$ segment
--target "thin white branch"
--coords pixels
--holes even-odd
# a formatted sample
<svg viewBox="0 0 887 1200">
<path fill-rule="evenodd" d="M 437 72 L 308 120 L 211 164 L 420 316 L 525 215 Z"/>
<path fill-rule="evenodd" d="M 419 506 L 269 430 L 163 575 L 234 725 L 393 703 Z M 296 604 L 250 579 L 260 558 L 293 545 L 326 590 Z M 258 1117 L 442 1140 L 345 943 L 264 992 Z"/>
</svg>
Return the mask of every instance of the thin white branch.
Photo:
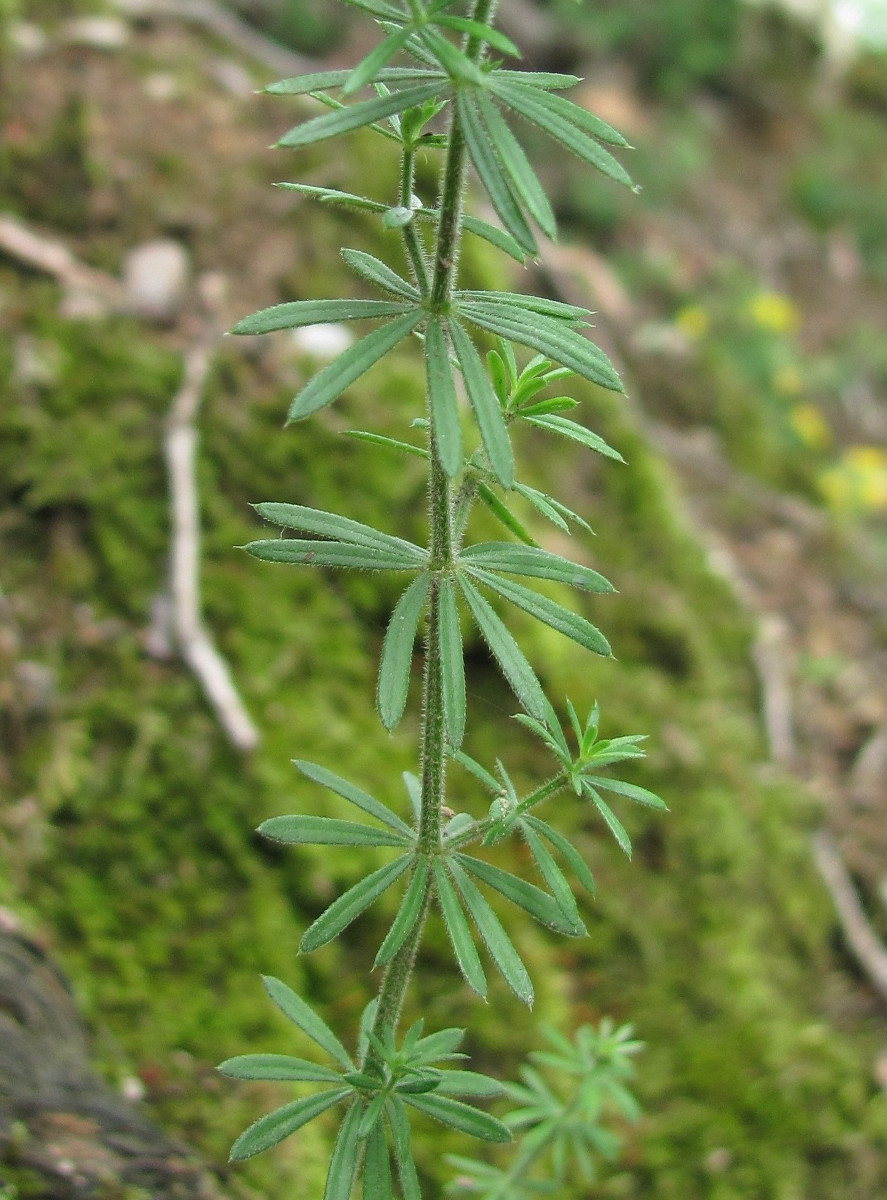
<svg viewBox="0 0 887 1200">
<path fill-rule="evenodd" d="M 62 242 L 43 236 L 18 219 L 7 214 L 0 214 L 0 251 L 30 267 L 50 275 L 67 288 L 97 292 L 111 300 L 119 301 L 122 296 L 122 286 L 118 280 L 79 261 Z"/>
<path fill-rule="evenodd" d="M 791 767 L 797 758 L 792 716 L 792 699 L 787 660 L 787 631 L 785 623 L 781 618 L 772 614 L 765 614 L 760 618 L 753 648 L 753 657 L 761 687 L 764 725 L 772 760 L 781 766 Z"/>
<path fill-rule="evenodd" d="M 887 1002 L 887 950 L 873 930 L 863 909 L 850 875 L 834 840 L 827 831 L 821 830 L 813 839 L 814 859 L 833 901 L 838 918 L 848 946 L 869 980 L 883 999 Z"/>
<path fill-rule="evenodd" d="M 212 357 L 214 338 L 206 332 L 185 354 L 183 380 L 171 408 L 164 445 L 169 477 L 172 532 L 171 543 L 170 585 L 173 629 L 181 654 L 198 679 L 231 742 L 242 751 L 251 750 L 258 744 L 259 736 L 234 685 L 228 666 L 213 644 L 202 623 L 199 589 L 199 557 L 200 541 L 199 504 L 196 480 L 196 454 L 198 437 L 194 424 Z"/>
</svg>

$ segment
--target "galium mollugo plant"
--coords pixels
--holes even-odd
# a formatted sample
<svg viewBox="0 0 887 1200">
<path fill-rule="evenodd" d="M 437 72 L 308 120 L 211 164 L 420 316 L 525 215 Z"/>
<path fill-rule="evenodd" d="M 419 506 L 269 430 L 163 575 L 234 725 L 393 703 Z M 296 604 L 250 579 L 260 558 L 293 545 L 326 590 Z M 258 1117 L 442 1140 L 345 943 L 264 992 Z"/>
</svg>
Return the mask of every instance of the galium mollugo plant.
<svg viewBox="0 0 887 1200">
<path fill-rule="evenodd" d="M 405 713 L 415 641 L 424 630 L 419 774 L 407 775 L 403 813 L 322 765 L 297 760 L 299 772 L 361 812 L 364 821 L 300 814 L 267 819 L 259 832 L 285 844 L 386 848 L 394 856 L 333 901 L 302 935 L 300 950 L 307 953 L 333 940 L 389 889 L 398 889 L 400 905 L 374 959 L 382 980 L 349 1049 L 308 1004 L 279 979 L 264 980 L 272 1002 L 327 1056 L 324 1064 L 275 1053 L 228 1059 L 219 1069 L 232 1077 L 311 1083 L 317 1088 L 254 1122 L 235 1142 L 230 1156 L 242 1160 L 277 1143 L 332 1107 L 341 1113 L 323 1200 L 348 1200 L 359 1181 L 364 1200 L 419 1200 L 421 1193 L 411 1147 L 411 1118 L 417 1113 L 490 1143 L 510 1141 L 513 1128 L 473 1102 L 499 1093 L 499 1082 L 458 1066 L 463 1029 L 425 1032 L 421 1019 L 400 1036 L 398 1024 L 430 909 L 439 910 L 463 981 L 482 998 L 488 983 L 477 940 L 519 1000 L 532 1005 L 533 984 L 511 938 L 487 898 L 492 892 L 565 937 L 587 932 L 566 873 L 591 892 L 593 876 L 575 846 L 538 812 L 545 801 L 566 791 L 595 807 L 626 853 L 630 838 L 604 795 L 663 808 L 654 793 L 606 773 L 614 764 L 642 756 L 638 737 L 599 739 L 597 706 L 584 723 L 566 702 L 572 745 L 533 668 L 488 597 L 506 601 L 600 656 L 611 654 L 607 640 L 591 622 L 534 586 L 544 580 L 601 596 L 613 590 L 602 574 L 539 546 L 514 509 L 522 501 L 562 531 L 586 522 L 562 502 L 517 479 L 511 434 L 530 425 L 619 461 L 618 451 L 566 414 L 577 402 L 550 389 L 575 374 L 616 392 L 623 388 L 611 363 L 583 332 L 590 315 L 580 307 L 541 297 L 460 288 L 457 264 L 464 237 L 481 237 L 521 263 L 539 256 L 535 230 L 556 237 L 553 210 L 512 126 L 533 125 L 595 169 L 630 186 L 629 176 L 608 148 L 628 145 L 613 128 L 560 94 L 579 81 L 571 76 L 506 69 L 501 59 L 520 57 L 514 44 L 491 24 L 494 0 L 347 0 L 375 17 L 384 37 L 356 67 L 282 80 L 265 90 L 279 96 L 312 96 L 330 110 L 301 121 L 278 144 L 298 150 L 366 127 L 391 146 L 399 161 L 398 194 L 382 199 L 297 182 L 281 185 L 321 202 L 376 215 L 403 247 L 408 274 L 364 251 L 343 248 L 343 259 L 376 298 L 299 300 L 265 309 L 241 320 L 232 332 L 251 335 L 327 322 L 374 321 L 374 327 L 310 379 L 289 406 L 290 424 L 327 407 L 383 357 L 407 341 L 422 350 L 427 388 L 415 420 L 419 441 L 390 436 L 393 431 L 352 431 L 381 452 L 419 457 L 427 464 L 428 544 L 423 546 L 339 514 L 287 502 L 257 504 L 259 515 L 289 534 L 249 544 L 255 558 L 297 566 L 399 573 L 407 582 L 390 618 L 381 653 L 376 701 L 382 724 L 391 731 Z M 519 719 L 554 755 L 555 772 L 526 794 L 520 794 L 501 761 L 486 767 L 461 750 L 467 717 L 462 627 L 465 617 L 475 625 L 520 705 Z M 534 884 L 471 852 L 507 838 L 524 841 L 540 881 Z M 480 817 L 448 808 L 447 769 L 452 763 L 488 794 L 489 810 Z M 440 183 L 434 199 L 415 195 L 415 167 L 419 154 L 441 157 Z M 480 504 L 504 526 L 503 540 L 471 541 L 469 516 Z M 488 197 L 499 223 L 467 213 L 464 206 L 470 167 Z M 473 422 L 463 421 L 459 395 L 464 392 Z M 536 352 L 522 366 L 514 346 Z M 479 344 L 490 335 L 497 341 L 484 357 Z"/>
</svg>

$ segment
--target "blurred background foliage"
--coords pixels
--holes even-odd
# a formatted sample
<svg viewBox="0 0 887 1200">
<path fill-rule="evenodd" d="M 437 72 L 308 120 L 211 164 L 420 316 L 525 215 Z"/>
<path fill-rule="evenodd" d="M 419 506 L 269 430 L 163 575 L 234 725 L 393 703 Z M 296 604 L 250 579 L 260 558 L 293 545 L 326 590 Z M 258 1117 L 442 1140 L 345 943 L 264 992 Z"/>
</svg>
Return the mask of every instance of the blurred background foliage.
<svg viewBox="0 0 887 1200">
<path fill-rule="evenodd" d="M 887 870 L 887 788 L 865 804 L 849 800 L 861 751 L 887 724 L 884 690 L 887 479 L 887 167 L 887 58 L 870 48 L 835 68 L 821 33 L 775 9 L 722 0 L 553 1 L 517 17 L 541 32 L 527 55 L 533 65 L 577 70 L 583 99 L 638 145 L 629 165 L 644 189 L 633 201 L 560 159 L 544 163 L 572 260 L 547 280 L 600 310 L 600 335 L 628 372 L 628 405 L 583 384 L 574 390 L 590 423 L 629 459 L 624 469 L 530 439 L 519 450 L 538 488 L 564 491 L 598 536 L 573 546 L 620 588 L 589 611 L 614 643 L 618 663 L 587 662 L 556 636 L 515 619 L 513 628 L 554 694 L 602 703 L 604 735 L 649 731 L 649 761 L 636 779 L 669 799 L 669 817 L 625 814 L 638 851 L 629 865 L 586 812 L 565 802 L 557 818 L 583 842 L 599 884 L 587 942 L 564 944 L 525 926 L 517 938 L 538 982 L 537 1017 L 568 1029 L 606 1014 L 634 1024 L 647 1047 L 637 1066 L 644 1115 L 618 1164 L 584 1196 L 670 1200 L 868 1200 L 887 1193 L 884 1011 L 847 959 L 808 849 L 811 831 L 826 822 L 842 837 L 880 933 L 887 931 L 877 889 Z M 328 763 L 396 806 L 402 770 L 415 769 L 410 722 L 391 739 L 371 714 L 375 663 L 393 593 L 368 577 L 326 577 L 258 566 L 234 551 L 256 532 L 249 503 L 270 498 L 343 509 L 408 536 L 423 536 L 419 478 L 407 466 L 338 435 L 353 424 L 406 436 L 421 377 L 407 353 L 326 417 L 282 433 L 284 407 L 312 364 L 310 352 L 282 337 L 260 346 L 220 343 L 199 417 L 205 617 L 263 734 L 261 748 L 247 759 L 231 750 L 183 665 L 146 655 L 146 633 L 167 566 L 168 510 L 161 437 L 193 325 L 193 292 L 175 323 L 159 326 L 122 313 L 67 316 L 57 284 L 5 256 L 0 267 L 0 539 L 0 901 L 48 944 L 72 979 L 108 1078 L 141 1089 L 152 1115 L 220 1164 L 236 1132 L 285 1094 L 266 1085 L 235 1086 L 214 1076 L 212 1063 L 237 1052 L 293 1049 L 257 983 L 260 972 L 278 975 L 317 1003 L 346 1038 L 366 1000 L 366 976 L 386 914 L 372 914 L 334 947 L 297 959 L 298 931 L 364 866 L 311 849 L 284 852 L 250 835 L 261 819 L 299 807 L 333 813 L 330 799 L 294 777 L 292 756 Z M 292 202 L 269 184 L 285 176 L 350 187 L 372 170 L 373 194 L 387 195 L 389 170 L 371 137 L 355 137 L 348 160 L 266 152 L 293 112 L 252 92 L 270 73 L 201 27 L 165 19 L 130 22 L 115 49 L 66 37 L 72 16 L 122 20 L 111 3 L 34 0 L 6 7 L 0 204 L 100 269 L 118 275 L 132 245 L 160 235 L 183 245 L 197 277 L 221 273 L 227 321 L 277 299 L 345 294 L 354 285 L 336 254 L 341 243 L 388 253 L 378 225 Z M 433 929 L 416 986 L 430 1023 L 470 1023 L 478 1069 L 513 1074 L 525 1050 L 539 1046 L 534 1019 L 499 990 L 482 1009 L 459 989 L 440 930 Z M 324 0 L 258 0 L 233 6 L 246 21 L 301 53 L 341 61 L 373 35 L 356 15 Z M 787 623 L 796 706 L 797 770 L 776 769 L 767 744 L 753 655 L 761 606 Z M 519 782 L 536 780 L 548 764 L 509 719 L 511 703 L 479 644 L 470 646 L 471 753 L 486 763 L 499 751 Z M 317 1193 L 327 1127 L 323 1122 L 225 1181 L 236 1194 Z M 474 285 L 513 286 L 504 263 L 471 244 L 463 266 Z M 465 1149 L 429 1133 L 421 1154 L 431 1196 L 442 1179 L 441 1151 Z M 454 769 L 454 797 L 471 811 L 483 802 Z M 433 188 L 437 164 L 425 163 L 420 187 Z M 734 586 L 737 570 L 759 601 Z"/>
</svg>

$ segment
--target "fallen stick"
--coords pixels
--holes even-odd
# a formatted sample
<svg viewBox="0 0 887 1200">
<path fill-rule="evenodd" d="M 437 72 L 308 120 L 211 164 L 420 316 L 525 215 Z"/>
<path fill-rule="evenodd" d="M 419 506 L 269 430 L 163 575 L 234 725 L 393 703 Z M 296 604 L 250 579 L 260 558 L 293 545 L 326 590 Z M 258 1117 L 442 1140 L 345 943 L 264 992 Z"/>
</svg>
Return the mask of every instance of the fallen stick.
<svg viewBox="0 0 887 1200">
<path fill-rule="evenodd" d="M 0 251 L 29 267 L 50 275 L 67 288 L 89 290 L 119 302 L 122 296 L 122 286 L 118 280 L 79 261 L 62 242 L 39 234 L 20 220 L 7 214 L 0 214 Z"/>
<path fill-rule="evenodd" d="M 199 593 L 199 509 L 195 467 L 198 438 L 195 422 L 204 386 L 212 359 L 215 338 L 205 331 L 184 356 L 183 379 L 170 411 L 164 443 L 170 489 L 171 524 L 170 589 L 172 625 L 180 653 L 198 679 L 226 734 L 238 749 L 246 751 L 257 747 L 259 736 L 234 685 L 228 666 L 213 644 L 202 623 Z"/>
<path fill-rule="evenodd" d="M 862 906 L 850 875 L 834 840 L 826 830 L 821 830 L 813 837 L 813 852 L 815 862 L 831 896 L 840 925 L 848 946 L 868 979 L 883 999 L 887 1002 L 887 951 L 872 928 Z"/>
<path fill-rule="evenodd" d="M 258 32 L 248 24 L 213 0 L 116 0 L 116 7 L 125 16 L 137 19 L 167 17 L 201 25 L 207 30 L 280 75 L 285 76 L 309 73 L 318 69 L 314 60 L 289 50 Z"/>
</svg>

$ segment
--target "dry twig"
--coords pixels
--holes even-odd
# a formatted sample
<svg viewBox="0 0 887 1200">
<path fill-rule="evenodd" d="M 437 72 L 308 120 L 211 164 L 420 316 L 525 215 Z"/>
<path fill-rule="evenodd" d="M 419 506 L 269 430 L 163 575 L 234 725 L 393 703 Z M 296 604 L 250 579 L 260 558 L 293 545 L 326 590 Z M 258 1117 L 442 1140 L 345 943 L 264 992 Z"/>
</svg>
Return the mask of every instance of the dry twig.
<svg viewBox="0 0 887 1200">
<path fill-rule="evenodd" d="M 229 669 L 205 630 L 200 613 L 199 584 L 199 511 L 195 464 L 198 439 L 195 423 L 203 389 L 211 363 L 215 338 L 206 330 L 185 354 L 182 384 L 172 404 L 164 444 L 169 478 L 172 531 L 170 588 L 174 634 L 182 656 L 198 678 L 226 733 L 233 744 L 241 750 L 251 750 L 258 744 L 259 736 L 232 681 Z"/>
<path fill-rule="evenodd" d="M 874 932 L 862 906 L 850 875 L 834 840 L 826 830 L 821 830 L 813 839 L 814 859 L 833 901 L 836 912 L 848 946 L 869 980 L 883 999 L 887 1002 L 887 950 Z"/>
</svg>

